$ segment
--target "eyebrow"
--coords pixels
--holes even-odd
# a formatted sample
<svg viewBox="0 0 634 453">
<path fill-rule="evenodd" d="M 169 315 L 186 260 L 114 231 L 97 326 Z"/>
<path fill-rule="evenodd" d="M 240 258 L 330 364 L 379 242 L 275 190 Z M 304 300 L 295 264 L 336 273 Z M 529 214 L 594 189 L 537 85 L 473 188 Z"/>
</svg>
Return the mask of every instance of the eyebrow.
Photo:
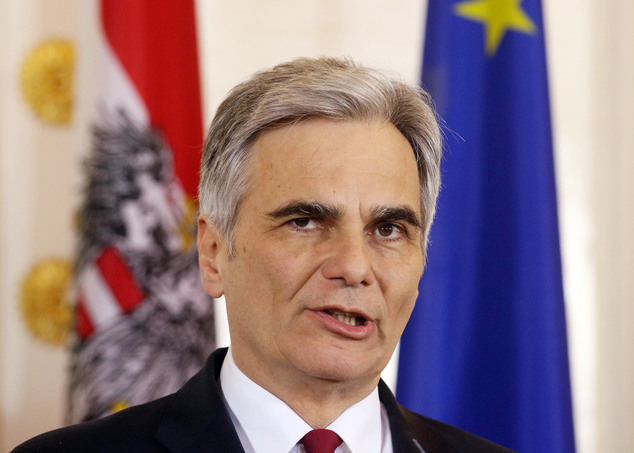
<svg viewBox="0 0 634 453">
<path fill-rule="evenodd" d="M 342 210 L 336 206 L 317 202 L 309 202 L 298 200 L 294 200 L 273 211 L 266 214 L 270 219 L 279 219 L 294 216 L 302 216 L 318 218 L 329 218 L 336 219 L 342 217 Z"/>
<path fill-rule="evenodd" d="M 302 216 L 326 219 L 324 218 L 337 219 L 343 215 L 343 210 L 337 206 L 316 202 L 310 202 L 298 200 L 293 200 L 283 206 L 272 211 L 266 214 L 270 219 L 280 219 L 295 216 Z M 408 206 L 377 206 L 372 209 L 371 214 L 375 222 L 389 222 L 404 221 L 416 228 L 422 228 L 421 222 L 413 209 Z"/>
<path fill-rule="evenodd" d="M 416 228 L 420 229 L 422 226 L 418 216 L 412 208 L 408 206 L 398 206 L 394 207 L 386 206 L 379 206 L 372 209 L 372 216 L 375 220 L 375 222 L 389 222 L 404 221 Z"/>
</svg>

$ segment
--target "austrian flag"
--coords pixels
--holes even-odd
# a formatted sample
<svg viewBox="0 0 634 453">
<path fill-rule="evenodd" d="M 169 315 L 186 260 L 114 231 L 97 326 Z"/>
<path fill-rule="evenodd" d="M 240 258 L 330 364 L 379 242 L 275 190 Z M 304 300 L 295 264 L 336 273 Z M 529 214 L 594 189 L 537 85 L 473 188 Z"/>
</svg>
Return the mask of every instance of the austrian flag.
<svg viewBox="0 0 634 453">
<path fill-rule="evenodd" d="M 133 2 L 102 0 L 99 8 L 100 38 L 95 54 L 99 67 L 98 96 L 94 104 L 90 151 L 85 163 L 85 190 L 79 214 L 79 238 L 75 269 L 76 337 L 72 358 L 69 419 L 74 422 L 95 419 L 127 406 L 142 403 L 174 391 L 199 369 L 214 346 L 213 307 L 201 284 L 195 247 L 196 193 L 201 148 L 203 140 L 194 8 L 193 1 L 137 0 Z"/>
<path fill-rule="evenodd" d="M 115 322 L 121 315 L 131 313 L 143 301 L 145 294 L 119 252 L 114 247 L 107 247 L 97 258 L 94 266 L 86 267 L 78 281 L 78 291 L 76 311 L 76 326 L 78 335 L 84 340 L 91 336 L 96 328 L 106 328 L 110 322 Z"/>
</svg>

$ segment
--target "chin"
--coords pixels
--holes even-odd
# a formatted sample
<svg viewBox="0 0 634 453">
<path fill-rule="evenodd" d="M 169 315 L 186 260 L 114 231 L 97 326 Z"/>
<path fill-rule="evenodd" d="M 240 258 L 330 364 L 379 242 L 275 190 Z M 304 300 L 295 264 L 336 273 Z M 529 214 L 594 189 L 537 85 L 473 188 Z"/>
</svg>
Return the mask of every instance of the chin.
<svg viewBox="0 0 634 453">
<path fill-rule="evenodd" d="M 305 373 L 317 378 L 337 382 L 349 382 L 372 381 L 377 380 L 384 367 L 374 354 L 337 350 L 324 351 L 323 349 L 312 354 L 308 353 L 302 355 L 299 366 Z"/>
</svg>

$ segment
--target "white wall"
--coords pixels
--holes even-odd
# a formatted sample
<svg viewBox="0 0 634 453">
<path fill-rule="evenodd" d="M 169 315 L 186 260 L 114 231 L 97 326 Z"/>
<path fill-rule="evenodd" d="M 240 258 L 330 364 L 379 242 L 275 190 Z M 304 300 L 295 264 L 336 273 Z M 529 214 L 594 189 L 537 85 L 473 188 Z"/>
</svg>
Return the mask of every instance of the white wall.
<svg viewBox="0 0 634 453">
<path fill-rule="evenodd" d="M 64 406 L 66 351 L 40 343 L 27 335 L 17 309 L 18 283 L 36 261 L 53 256 L 68 256 L 72 241 L 71 178 L 76 170 L 73 129 L 43 125 L 24 104 L 19 91 L 19 74 L 22 61 L 29 52 L 44 39 L 73 36 L 77 21 L 74 1 L 11 1 L 0 2 L 0 120 L 0 451 L 6 451 L 19 440 L 40 430 L 53 428 L 61 423 Z"/>
<path fill-rule="evenodd" d="M 543 0 L 545 11 L 558 182 L 577 438 L 579 452 L 634 451 L 634 396 L 630 386 L 634 379 L 634 329 L 630 328 L 634 320 L 634 177 L 634 127 L 634 4 L 628 0 Z M 53 255 L 70 257 L 72 248 L 72 213 L 77 194 L 79 144 L 86 137 L 78 120 L 69 128 L 56 128 L 37 121 L 19 97 L 17 77 L 20 63 L 28 51 L 43 39 L 59 36 L 83 40 L 90 29 L 84 16 L 92 8 L 79 0 L 7 0 L 0 3 L 0 229 L 0 451 L 6 451 L 20 441 L 39 432 L 62 424 L 67 353 L 32 339 L 22 325 L 15 305 L 19 282 L 34 262 Z M 417 0 L 267 0 L 234 0 L 225 2 L 198 0 L 206 118 L 207 122 L 228 89 L 254 71 L 295 56 L 328 54 L 349 55 L 366 64 L 397 70 L 413 81 L 418 80 L 425 4 Z"/>
<path fill-rule="evenodd" d="M 592 219 L 596 229 L 594 256 L 597 284 L 597 385 L 596 389 L 598 440 L 603 451 L 634 451 L 634 436 L 632 429 L 634 418 L 634 355 L 632 349 L 634 338 L 634 238 L 634 129 L 632 125 L 634 117 L 634 7 L 632 1 L 614 1 L 595 3 L 593 8 L 595 33 L 592 67 L 594 75 L 592 90 L 594 96 L 592 119 L 596 132 L 593 141 L 592 163 L 594 179 L 592 203 Z"/>
</svg>

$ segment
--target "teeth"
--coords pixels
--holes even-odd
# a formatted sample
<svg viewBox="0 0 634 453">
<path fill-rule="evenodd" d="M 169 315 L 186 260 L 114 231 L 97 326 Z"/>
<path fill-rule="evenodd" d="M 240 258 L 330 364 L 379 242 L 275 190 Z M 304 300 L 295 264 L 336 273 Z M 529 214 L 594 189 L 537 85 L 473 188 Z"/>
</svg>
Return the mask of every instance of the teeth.
<svg viewBox="0 0 634 453">
<path fill-rule="evenodd" d="M 336 310 L 327 310 L 325 311 L 339 321 L 349 325 L 356 326 L 362 325 L 365 323 L 365 319 L 363 317 L 355 316 Z"/>
</svg>

